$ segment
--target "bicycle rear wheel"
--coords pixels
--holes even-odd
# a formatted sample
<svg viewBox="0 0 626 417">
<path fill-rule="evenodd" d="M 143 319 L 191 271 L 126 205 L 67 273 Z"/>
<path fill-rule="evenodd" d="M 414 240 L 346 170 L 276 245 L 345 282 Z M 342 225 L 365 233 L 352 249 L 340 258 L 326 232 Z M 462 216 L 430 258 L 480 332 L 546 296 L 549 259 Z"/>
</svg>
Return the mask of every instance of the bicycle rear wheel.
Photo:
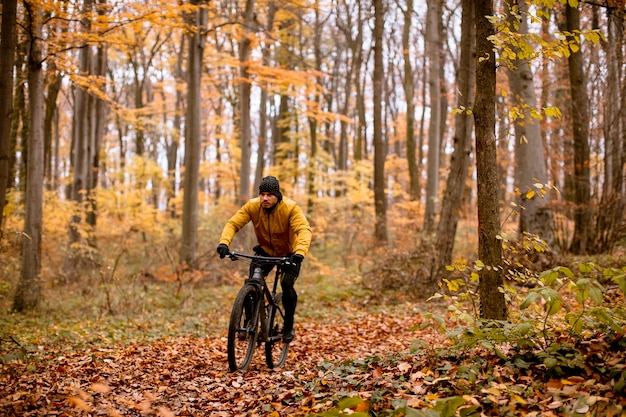
<svg viewBox="0 0 626 417">
<path fill-rule="evenodd" d="M 253 354 L 258 331 L 258 316 L 259 294 L 257 289 L 252 285 L 245 285 L 239 292 L 235 300 L 231 313 L 228 335 L 228 344 L 227 348 L 229 368 L 231 372 L 238 371 L 245 372 L 250 364 Z"/>
<path fill-rule="evenodd" d="M 274 304 L 269 306 L 268 319 L 268 337 L 265 344 L 266 356 L 266 362 L 269 368 L 276 368 L 282 366 L 285 362 L 288 355 L 289 343 L 285 343 L 283 340 L 284 318 L 284 309 L 282 303 L 282 293 L 277 293 L 274 298 Z"/>
</svg>

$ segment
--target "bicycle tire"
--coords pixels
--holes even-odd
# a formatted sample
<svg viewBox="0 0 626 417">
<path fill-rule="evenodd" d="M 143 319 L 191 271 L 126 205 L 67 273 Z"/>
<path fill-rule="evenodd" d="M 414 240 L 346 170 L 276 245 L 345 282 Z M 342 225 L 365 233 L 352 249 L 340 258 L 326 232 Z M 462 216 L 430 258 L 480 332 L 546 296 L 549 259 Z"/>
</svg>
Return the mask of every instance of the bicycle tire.
<svg viewBox="0 0 626 417">
<path fill-rule="evenodd" d="M 239 292 L 235 300 L 231 313 L 228 335 L 228 342 L 227 347 L 229 368 L 231 372 L 239 371 L 244 372 L 248 369 L 253 355 L 258 332 L 258 314 L 259 294 L 257 288 L 252 285 L 245 285 Z"/>
<path fill-rule="evenodd" d="M 288 356 L 289 343 L 285 343 L 283 340 L 284 318 L 284 309 L 282 303 L 282 293 L 277 293 L 274 297 L 274 304 L 270 305 L 267 320 L 268 337 L 265 343 L 266 357 L 266 363 L 270 369 L 281 367 L 285 362 Z"/>
</svg>

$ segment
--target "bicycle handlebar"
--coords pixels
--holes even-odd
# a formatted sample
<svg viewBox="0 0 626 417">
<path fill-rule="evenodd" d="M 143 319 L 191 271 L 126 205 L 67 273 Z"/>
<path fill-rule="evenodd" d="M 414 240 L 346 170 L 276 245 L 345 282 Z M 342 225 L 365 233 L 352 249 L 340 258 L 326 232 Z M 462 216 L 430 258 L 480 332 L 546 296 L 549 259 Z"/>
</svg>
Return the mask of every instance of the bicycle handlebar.
<svg viewBox="0 0 626 417">
<path fill-rule="evenodd" d="M 243 258 L 250 259 L 252 263 L 257 263 L 279 265 L 289 265 L 293 264 L 290 260 L 290 256 L 277 257 L 257 255 L 253 255 L 231 251 L 225 256 L 229 257 L 233 261 L 239 260 L 239 258 Z"/>
</svg>

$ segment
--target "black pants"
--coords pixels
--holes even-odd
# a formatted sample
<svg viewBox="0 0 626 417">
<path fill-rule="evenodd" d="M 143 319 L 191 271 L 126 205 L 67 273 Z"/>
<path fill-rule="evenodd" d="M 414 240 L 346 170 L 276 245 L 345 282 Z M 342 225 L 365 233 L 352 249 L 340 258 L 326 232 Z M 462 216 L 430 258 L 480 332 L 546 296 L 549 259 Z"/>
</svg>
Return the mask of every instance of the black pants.
<svg viewBox="0 0 626 417">
<path fill-rule="evenodd" d="M 285 311 L 285 328 L 290 329 L 293 327 L 294 316 L 296 308 L 298 295 L 294 288 L 294 285 L 299 275 L 300 269 L 300 265 L 283 266 L 283 273 L 281 279 L 281 286 L 283 294 L 282 300 Z M 256 255 L 265 256 L 270 256 L 259 245 L 253 248 Z M 264 276 L 267 276 L 273 268 L 273 265 L 267 265 L 263 267 L 263 272 Z M 255 267 L 251 265 L 251 273 Z"/>
</svg>

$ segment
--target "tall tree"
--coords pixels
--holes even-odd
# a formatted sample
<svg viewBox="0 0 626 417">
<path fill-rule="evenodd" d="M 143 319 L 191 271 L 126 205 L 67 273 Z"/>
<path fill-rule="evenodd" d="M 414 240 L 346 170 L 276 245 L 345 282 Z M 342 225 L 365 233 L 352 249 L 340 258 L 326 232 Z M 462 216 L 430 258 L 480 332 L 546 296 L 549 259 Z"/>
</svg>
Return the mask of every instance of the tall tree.
<svg viewBox="0 0 626 417">
<path fill-rule="evenodd" d="M 374 60 L 373 83 L 373 124 L 374 130 L 373 134 L 374 140 L 374 189 L 375 211 L 376 220 L 375 223 L 375 237 L 380 242 L 387 242 L 387 218 L 386 213 L 387 205 L 385 191 L 385 174 L 386 148 L 383 136 L 383 126 L 382 109 L 384 76 L 383 55 L 384 9 L 382 0 L 374 0 Z"/>
<path fill-rule="evenodd" d="M 416 157 L 415 122 L 415 113 L 414 94 L 415 90 L 414 81 L 414 76 L 412 64 L 411 48 L 412 18 L 414 12 L 413 7 L 413 0 L 407 0 L 406 7 L 403 12 L 404 16 L 404 24 L 403 28 L 402 41 L 404 68 L 404 75 L 403 86 L 406 99 L 406 155 L 409 173 L 409 195 L 412 200 L 419 200 L 419 175 Z"/>
<path fill-rule="evenodd" d="M 470 161 L 471 143 L 471 136 L 473 128 L 472 111 L 474 104 L 474 94 L 476 73 L 474 15 L 474 0 L 462 0 L 462 14 L 459 70 L 457 75 L 458 95 L 457 112 L 455 116 L 454 149 L 451 159 L 447 183 L 442 202 L 440 218 L 438 225 L 435 243 L 438 255 L 434 261 L 431 276 L 434 280 L 443 267 L 451 263 L 456 232 L 461 210 L 462 200 L 467 180 Z"/>
<path fill-rule="evenodd" d="M 441 111 L 440 78 L 440 57 L 441 41 L 439 35 L 441 12 L 440 0 L 429 0 L 427 11 L 427 29 L 426 33 L 428 49 L 428 74 L 429 104 L 430 114 L 428 134 L 427 176 L 426 195 L 426 203 L 424 229 L 427 233 L 433 232 L 436 225 L 436 203 L 438 199 L 440 156 L 441 120 L 443 116 Z"/>
<path fill-rule="evenodd" d="M 574 174 L 575 190 L 574 201 L 575 205 L 574 220 L 574 234 L 569 250 L 574 254 L 583 255 L 588 253 L 593 237 L 592 224 L 590 171 L 589 122 L 588 96 L 584 70 L 584 58 L 579 48 L 569 54 L 568 59 L 569 76 L 570 82 L 572 124 L 574 144 Z M 580 13 L 577 6 L 573 7 L 566 4 L 566 27 L 569 34 L 573 39 L 575 45 L 581 45 L 576 32 L 580 31 Z"/>
<path fill-rule="evenodd" d="M 310 107 L 310 114 L 308 117 L 310 137 L 309 144 L 309 161 L 307 169 L 307 193 L 308 197 L 307 206 L 308 211 L 311 212 L 313 208 L 314 202 L 313 196 L 315 195 L 315 172 L 317 155 L 318 141 L 318 120 L 321 110 L 321 95 L 316 91 L 314 91 Z M 321 16 L 320 8 L 317 0 L 316 1 L 315 11 L 314 36 L 313 40 L 315 69 L 321 74 L 322 73 L 323 57 L 321 44 L 323 23 Z M 322 85 L 322 77 L 316 74 L 316 85 Z"/>
<path fill-rule="evenodd" d="M 202 65 L 206 36 L 204 32 L 207 24 L 208 14 L 204 6 L 205 0 L 191 0 L 191 5 L 195 6 L 193 12 L 188 16 L 190 29 L 189 40 L 189 52 L 187 92 L 187 104 L 185 128 L 184 185 L 182 221 L 182 239 L 180 261 L 192 266 L 195 262 L 197 248 L 198 206 L 198 194 L 200 161 L 202 137 L 201 122 L 202 118 L 201 109 L 201 89 Z"/>
<path fill-rule="evenodd" d="M 268 92 L 269 84 L 266 80 L 261 86 L 259 117 L 259 131 L 257 143 L 258 144 L 256 170 L 255 171 L 255 180 L 253 189 L 257 189 L 264 175 L 266 150 L 267 150 L 268 134 Z M 277 10 L 276 1 L 270 0 L 268 8 L 268 12 L 266 26 L 266 31 L 271 32 L 273 28 L 275 15 Z M 263 44 L 262 52 L 263 62 L 265 66 L 270 66 L 270 57 L 271 45 L 267 39 Z"/>
<path fill-rule="evenodd" d="M 250 113 L 251 91 L 251 82 L 248 68 L 251 51 L 251 31 L 254 26 L 255 12 L 254 10 L 255 0 L 246 0 L 245 4 L 242 40 L 239 45 L 240 74 L 239 93 L 239 127 L 241 152 L 240 173 L 240 189 L 239 202 L 242 204 L 249 199 L 250 195 L 251 149 L 251 120 Z"/>
<path fill-rule="evenodd" d="M 91 146 L 93 138 L 94 126 L 93 99 L 85 87 L 87 81 L 75 87 L 75 106 L 72 121 L 72 131 L 71 154 L 72 178 L 70 189 L 70 199 L 75 205 L 69 226 L 68 249 L 64 263 L 64 271 L 66 278 L 70 281 L 75 281 L 78 277 L 78 267 L 83 259 L 83 252 L 81 248 L 83 235 L 81 229 L 88 230 L 83 223 L 90 181 L 90 164 L 94 150 Z M 79 77 L 88 77 L 92 73 L 93 65 L 93 58 L 90 44 L 84 44 L 79 51 Z M 84 0 L 81 21 L 83 30 L 89 34 L 91 30 L 91 13 L 94 7 L 94 0 Z"/>
<path fill-rule="evenodd" d="M 539 235 L 551 247 L 554 241 L 554 227 L 552 219 L 552 214 L 549 207 L 550 191 L 549 187 L 543 185 L 549 182 L 539 119 L 533 115 L 538 112 L 533 73 L 528 60 L 514 59 L 508 73 L 508 79 L 517 116 L 514 121 L 515 135 L 515 185 L 520 194 L 520 201 L 516 202 L 523 208 L 519 214 L 519 233 L 528 232 Z M 510 29 L 522 36 L 527 35 L 529 31 L 527 19 L 528 6 L 525 0 L 507 0 L 509 15 Z M 517 56 L 527 56 L 518 52 Z"/>
<path fill-rule="evenodd" d="M 625 157 L 624 152 L 624 117 L 625 119 L 623 108 L 626 96 L 620 82 L 623 73 L 624 18 L 615 10 L 607 13 L 608 24 L 606 32 L 607 39 L 603 44 L 606 56 L 606 68 L 607 76 L 604 88 L 604 134 L 605 151 L 604 166 L 604 176 L 602 186 L 602 195 L 598 212 L 596 228 L 597 234 L 593 252 L 601 253 L 611 250 L 619 235 L 625 201 L 623 186 Z"/>
<path fill-rule="evenodd" d="M 44 112 L 43 59 L 42 11 L 36 5 L 26 1 L 25 5 L 28 16 L 28 34 L 30 41 L 30 46 L 28 56 L 28 94 L 30 123 L 27 162 L 26 207 L 24 223 L 24 231 L 22 239 L 22 261 L 20 278 L 14 298 L 13 309 L 19 312 L 36 307 L 39 303 L 41 298 L 41 249 L 43 202 L 43 177 L 44 169 L 43 158 L 44 136 L 43 132 Z"/>
<path fill-rule="evenodd" d="M 493 14 L 493 0 L 478 0 L 475 4 L 476 46 L 476 85 L 481 87 L 476 89 L 474 113 L 476 144 L 477 189 L 478 211 L 478 258 L 486 266 L 480 270 L 479 289 L 481 317 L 486 319 L 505 320 L 507 315 L 504 293 L 500 290 L 503 284 L 502 269 L 502 246 L 498 236 L 500 232 L 499 217 L 499 207 L 496 191 L 498 187 L 495 130 L 496 65 L 494 47 L 490 39 L 495 35 L 495 29 L 489 19 Z"/>
<path fill-rule="evenodd" d="M 9 185 L 9 161 L 11 137 L 11 130 L 13 95 L 13 69 L 15 61 L 16 35 L 16 20 L 17 0 L 2 0 L 2 20 L 0 38 L 0 96 L 3 100 L 0 100 L 0 238 L 2 237 L 3 225 L 3 216 L 7 190 Z"/>
</svg>

